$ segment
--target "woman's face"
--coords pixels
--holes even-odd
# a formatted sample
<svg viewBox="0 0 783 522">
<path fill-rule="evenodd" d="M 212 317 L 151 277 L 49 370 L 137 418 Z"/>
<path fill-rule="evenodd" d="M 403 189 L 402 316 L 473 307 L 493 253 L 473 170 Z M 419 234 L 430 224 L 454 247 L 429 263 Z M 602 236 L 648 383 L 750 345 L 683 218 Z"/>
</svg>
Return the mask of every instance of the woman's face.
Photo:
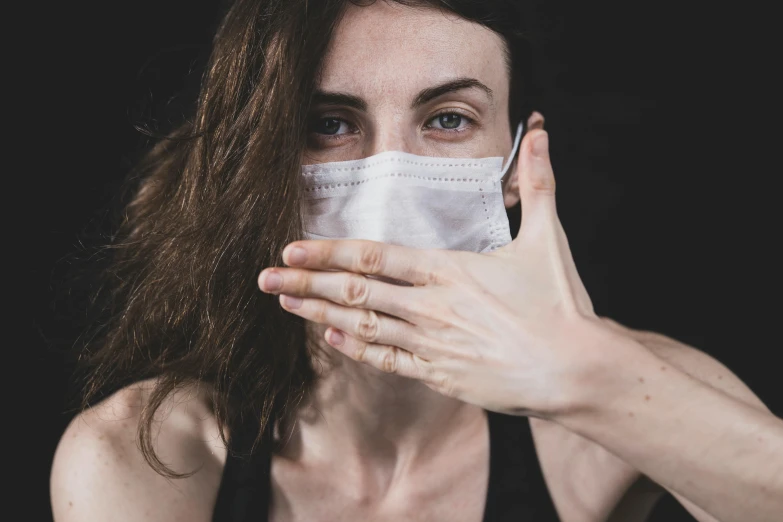
<svg viewBox="0 0 783 522">
<path fill-rule="evenodd" d="M 481 25 L 432 9 L 406 7 L 395 3 L 377 2 L 367 7 L 349 6 L 344 17 L 336 29 L 325 58 L 312 108 L 305 160 L 307 164 L 358 159 L 392 150 L 427 156 L 470 157 L 509 156 L 512 146 L 512 137 L 508 119 L 509 77 L 505 60 L 503 38 Z"/>
</svg>

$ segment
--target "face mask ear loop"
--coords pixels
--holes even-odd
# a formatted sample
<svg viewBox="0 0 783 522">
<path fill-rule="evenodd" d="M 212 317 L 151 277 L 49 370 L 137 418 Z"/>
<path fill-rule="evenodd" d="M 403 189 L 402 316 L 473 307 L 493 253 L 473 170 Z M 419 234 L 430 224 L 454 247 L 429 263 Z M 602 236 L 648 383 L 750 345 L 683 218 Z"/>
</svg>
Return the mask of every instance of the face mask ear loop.
<svg viewBox="0 0 783 522">
<path fill-rule="evenodd" d="M 523 133 L 524 127 L 524 122 L 520 122 L 518 126 L 512 150 L 506 163 L 500 175 L 501 182 L 504 182 L 503 178 L 506 174 L 510 166 L 514 160 L 516 156 Z"/>
</svg>

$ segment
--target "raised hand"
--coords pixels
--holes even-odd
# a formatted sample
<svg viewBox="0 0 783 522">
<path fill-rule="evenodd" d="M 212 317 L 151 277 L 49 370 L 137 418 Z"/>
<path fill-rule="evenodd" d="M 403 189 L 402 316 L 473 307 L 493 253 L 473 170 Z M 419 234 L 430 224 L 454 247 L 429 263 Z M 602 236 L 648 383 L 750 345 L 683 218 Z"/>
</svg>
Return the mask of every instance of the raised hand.
<svg viewBox="0 0 783 522">
<path fill-rule="evenodd" d="M 607 357 L 604 345 L 605 327 L 594 314 L 592 304 L 575 267 L 555 205 L 555 180 L 548 152 L 548 134 L 542 129 L 533 129 L 523 139 L 516 168 L 523 213 L 520 231 L 513 242 L 487 255 L 461 251 L 416 249 L 363 240 L 322 240 L 294 242 L 286 247 L 282 256 L 289 267 L 266 268 L 259 277 L 259 287 L 266 292 L 279 294 L 283 308 L 308 320 L 330 326 L 325 334 L 328 343 L 349 357 L 388 372 L 423 381 L 429 388 L 497 412 L 546 416 L 576 405 L 580 387 L 595 361 Z M 410 286 L 391 284 L 375 277 L 406 281 Z"/>
</svg>

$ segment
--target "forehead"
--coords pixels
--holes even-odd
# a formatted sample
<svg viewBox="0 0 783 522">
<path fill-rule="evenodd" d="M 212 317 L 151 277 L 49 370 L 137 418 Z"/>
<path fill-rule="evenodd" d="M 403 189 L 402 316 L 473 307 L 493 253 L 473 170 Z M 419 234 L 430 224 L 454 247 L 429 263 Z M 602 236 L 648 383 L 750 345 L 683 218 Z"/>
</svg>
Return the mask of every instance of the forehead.
<svg viewBox="0 0 783 522">
<path fill-rule="evenodd" d="M 433 8 L 408 7 L 392 2 L 379 1 L 361 8 L 351 4 L 337 27 L 324 59 L 319 85 L 320 90 L 348 92 L 371 98 L 375 95 L 407 94 L 458 77 L 474 78 L 488 85 L 502 100 L 508 96 L 508 75 L 504 53 L 504 41 L 499 35 L 481 25 Z"/>
</svg>

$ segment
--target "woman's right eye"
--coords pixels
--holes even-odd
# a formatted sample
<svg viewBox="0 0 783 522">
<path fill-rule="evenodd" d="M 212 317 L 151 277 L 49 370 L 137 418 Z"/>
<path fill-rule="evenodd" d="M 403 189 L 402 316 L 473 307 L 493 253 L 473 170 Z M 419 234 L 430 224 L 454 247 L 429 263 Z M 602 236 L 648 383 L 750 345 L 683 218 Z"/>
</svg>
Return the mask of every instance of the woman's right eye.
<svg viewBox="0 0 783 522">
<path fill-rule="evenodd" d="M 348 132 L 348 125 L 343 121 L 339 119 L 331 117 L 317 119 L 311 128 L 311 131 L 320 134 L 332 136 L 344 134 Z"/>
</svg>

